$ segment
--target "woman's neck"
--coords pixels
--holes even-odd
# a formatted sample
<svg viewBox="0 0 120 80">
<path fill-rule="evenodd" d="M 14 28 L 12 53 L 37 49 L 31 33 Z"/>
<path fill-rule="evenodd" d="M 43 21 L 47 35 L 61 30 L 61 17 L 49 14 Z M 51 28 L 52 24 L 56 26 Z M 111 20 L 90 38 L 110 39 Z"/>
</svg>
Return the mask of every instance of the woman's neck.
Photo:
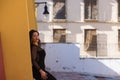
<svg viewBox="0 0 120 80">
<path fill-rule="evenodd" d="M 38 45 L 38 43 L 36 42 L 32 44 L 39 46 Z"/>
</svg>

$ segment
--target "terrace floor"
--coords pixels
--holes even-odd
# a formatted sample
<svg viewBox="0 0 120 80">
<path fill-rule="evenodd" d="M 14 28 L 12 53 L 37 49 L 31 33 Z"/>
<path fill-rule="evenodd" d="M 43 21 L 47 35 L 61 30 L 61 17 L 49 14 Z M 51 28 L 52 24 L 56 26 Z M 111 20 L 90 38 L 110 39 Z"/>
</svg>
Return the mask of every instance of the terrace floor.
<svg viewBox="0 0 120 80">
<path fill-rule="evenodd" d="M 82 74 L 74 72 L 51 72 L 53 76 L 54 75 L 57 79 L 58 80 L 120 80 L 120 76 L 112 77 L 106 77 L 96 76 L 88 74 Z"/>
</svg>

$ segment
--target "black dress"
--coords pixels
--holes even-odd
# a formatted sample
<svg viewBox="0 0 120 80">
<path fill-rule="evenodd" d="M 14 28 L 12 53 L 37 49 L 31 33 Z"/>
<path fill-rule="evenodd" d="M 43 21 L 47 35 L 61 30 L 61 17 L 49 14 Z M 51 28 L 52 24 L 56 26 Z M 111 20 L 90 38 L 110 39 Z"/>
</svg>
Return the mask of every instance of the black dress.
<svg viewBox="0 0 120 80">
<path fill-rule="evenodd" d="M 48 72 L 45 70 L 45 62 L 44 64 L 45 60 L 45 54 L 46 56 L 45 50 L 38 46 L 34 45 L 32 45 L 31 55 L 32 59 L 32 65 L 33 77 L 37 80 L 43 80 L 41 77 L 41 75 L 39 71 L 40 69 L 44 70 L 47 74 L 47 80 L 56 80 L 54 76 L 53 76 Z"/>
</svg>

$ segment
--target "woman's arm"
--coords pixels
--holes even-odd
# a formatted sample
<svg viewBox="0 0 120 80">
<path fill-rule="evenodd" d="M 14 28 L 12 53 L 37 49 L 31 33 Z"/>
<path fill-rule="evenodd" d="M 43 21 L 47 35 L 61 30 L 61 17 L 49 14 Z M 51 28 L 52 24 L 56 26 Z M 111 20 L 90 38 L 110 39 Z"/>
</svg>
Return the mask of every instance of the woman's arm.
<svg viewBox="0 0 120 80">
<path fill-rule="evenodd" d="M 40 73 L 42 78 L 45 80 L 47 79 L 47 75 L 46 72 L 41 69 L 36 60 L 37 56 L 37 47 L 33 46 L 32 49 L 32 63 L 37 69 Z"/>
<path fill-rule="evenodd" d="M 39 70 L 41 69 L 36 60 L 37 56 L 37 48 L 38 47 L 34 46 L 33 45 L 31 54 L 32 60 L 32 65 L 35 66 L 36 69 Z"/>
</svg>

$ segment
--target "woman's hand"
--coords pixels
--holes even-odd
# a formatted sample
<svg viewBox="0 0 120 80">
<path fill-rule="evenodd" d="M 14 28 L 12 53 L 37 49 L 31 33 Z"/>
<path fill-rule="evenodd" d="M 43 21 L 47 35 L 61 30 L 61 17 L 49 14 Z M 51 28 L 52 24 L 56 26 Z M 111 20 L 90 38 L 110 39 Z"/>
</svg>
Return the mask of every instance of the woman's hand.
<svg viewBox="0 0 120 80">
<path fill-rule="evenodd" d="M 43 80 L 47 80 L 47 76 L 46 72 L 41 69 L 39 71 Z"/>
</svg>

